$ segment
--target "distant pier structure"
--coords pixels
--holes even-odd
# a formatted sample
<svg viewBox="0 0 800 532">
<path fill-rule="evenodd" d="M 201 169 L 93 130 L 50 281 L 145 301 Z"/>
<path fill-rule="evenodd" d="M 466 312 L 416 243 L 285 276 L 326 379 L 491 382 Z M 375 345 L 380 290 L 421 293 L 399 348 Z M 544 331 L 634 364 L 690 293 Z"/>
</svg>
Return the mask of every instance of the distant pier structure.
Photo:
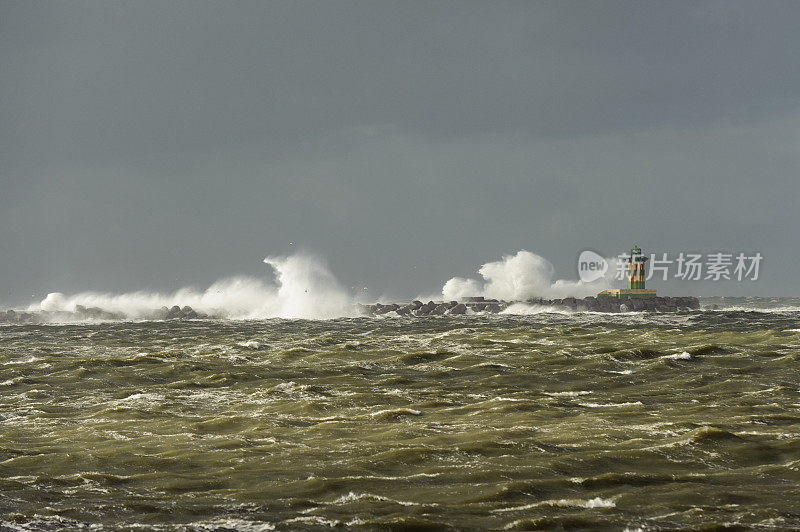
<svg viewBox="0 0 800 532">
<path fill-rule="evenodd" d="M 642 255 L 642 250 L 636 245 L 631 249 L 630 256 L 626 258 L 628 265 L 629 289 L 613 289 L 605 290 L 599 293 L 597 297 L 630 298 L 649 298 L 656 297 L 656 290 L 645 288 L 645 264 L 648 258 Z"/>
</svg>

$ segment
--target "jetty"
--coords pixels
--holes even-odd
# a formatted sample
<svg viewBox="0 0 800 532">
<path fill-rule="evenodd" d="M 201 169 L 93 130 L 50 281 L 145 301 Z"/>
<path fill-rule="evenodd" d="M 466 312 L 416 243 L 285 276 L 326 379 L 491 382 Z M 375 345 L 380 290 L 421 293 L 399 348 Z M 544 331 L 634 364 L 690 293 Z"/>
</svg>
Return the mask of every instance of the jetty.
<svg viewBox="0 0 800 532">
<path fill-rule="evenodd" d="M 551 299 L 535 298 L 522 301 L 506 301 L 481 297 L 468 297 L 461 301 L 424 302 L 417 300 L 406 303 L 398 303 L 362 305 L 363 313 L 373 316 L 395 313 L 400 316 L 426 316 L 459 315 L 483 313 L 497 314 L 504 311 L 513 305 L 526 305 L 540 308 L 544 311 L 603 312 L 610 313 L 633 312 L 656 312 L 667 313 L 700 309 L 699 299 L 695 297 L 626 297 L 590 296 L 581 299 L 572 297 L 560 299 Z"/>
</svg>

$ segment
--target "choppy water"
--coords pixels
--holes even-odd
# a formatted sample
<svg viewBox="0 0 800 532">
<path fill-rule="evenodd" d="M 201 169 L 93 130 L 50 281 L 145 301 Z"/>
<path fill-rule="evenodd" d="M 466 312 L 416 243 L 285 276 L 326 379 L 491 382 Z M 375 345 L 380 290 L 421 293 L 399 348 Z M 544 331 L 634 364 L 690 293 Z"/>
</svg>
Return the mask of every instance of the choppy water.
<svg viewBox="0 0 800 532">
<path fill-rule="evenodd" d="M 9 326 L 0 329 L 0 531 L 90 527 L 105 529 L 272 530 L 341 526 L 375 529 L 434 528 L 672 528 L 705 526 L 800 527 L 800 313 L 791 309 L 759 312 L 738 310 L 654 315 L 542 314 L 526 316 L 470 316 L 455 318 L 158 322 Z"/>
</svg>

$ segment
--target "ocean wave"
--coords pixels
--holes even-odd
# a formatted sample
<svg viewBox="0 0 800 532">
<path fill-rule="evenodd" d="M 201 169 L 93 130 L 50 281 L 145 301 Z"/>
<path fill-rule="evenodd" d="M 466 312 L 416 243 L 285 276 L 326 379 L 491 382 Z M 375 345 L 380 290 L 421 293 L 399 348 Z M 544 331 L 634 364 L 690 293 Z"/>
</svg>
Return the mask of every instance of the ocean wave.
<svg viewBox="0 0 800 532">
<path fill-rule="evenodd" d="M 498 509 L 493 511 L 498 513 L 520 511 L 531 509 L 544 506 L 590 508 L 614 508 L 616 504 L 613 498 L 604 499 L 600 497 L 596 497 L 588 500 L 580 499 L 570 499 L 548 500 L 515 507 Z"/>
<path fill-rule="evenodd" d="M 399 419 L 406 416 L 418 416 L 423 415 L 421 411 L 409 408 L 396 408 L 390 409 L 380 410 L 369 415 L 370 417 L 385 421 Z"/>
<path fill-rule="evenodd" d="M 644 404 L 640 401 L 631 401 L 633 402 L 611 403 L 589 403 L 579 402 L 578 404 L 585 407 L 592 408 L 620 408 L 636 406 L 641 406 Z"/>
<path fill-rule="evenodd" d="M 684 351 L 680 353 L 675 353 L 663 356 L 662 358 L 670 359 L 675 360 L 688 360 L 692 359 L 692 355 L 688 352 Z"/>
<path fill-rule="evenodd" d="M 321 258 L 310 253 L 305 252 L 285 257 L 268 257 L 263 260 L 272 270 L 276 283 L 269 283 L 261 279 L 242 276 L 229 278 L 218 281 L 202 291 L 191 288 L 183 288 L 172 293 L 164 293 L 140 291 L 117 294 L 96 292 L 85 292 L 69 295 L 58 292 L 50 293 L 40 302 L 29 307 L 29 311 L 43 311 L 57 314 L 57 319 L 71 319 L 66 313 L 72 313 L 74 319 L 81 320 L 81 315 L 95 309 L 129 319 L 148 319 L 157 316 L 160 308 L 189 307 L 195 311 L 211 316 L 231 319 L 284 318 L 326 319 L 361 315 L 356 300 L 342 288 Z"/>
<path fill-rule="evenodd" d="M 405 506 L 422 506 L 422 504 L 414 502 L 398 500 L 383 496 L 370 493 L 356 493 L 351 491 L 347 494 L 339 497 L 330 503 L 333 504 L 345 504 L 362 500 L 367 500 L 389 502 Z M 426 506 L 436 506 L 436 503 L 427 503 Z"/>
</svg>

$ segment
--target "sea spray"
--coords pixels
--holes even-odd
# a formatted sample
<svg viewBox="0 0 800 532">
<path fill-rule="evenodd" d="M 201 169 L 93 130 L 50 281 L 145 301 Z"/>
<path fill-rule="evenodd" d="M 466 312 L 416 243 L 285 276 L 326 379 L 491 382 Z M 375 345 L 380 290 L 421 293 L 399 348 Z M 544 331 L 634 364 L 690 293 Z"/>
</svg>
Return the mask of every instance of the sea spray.
<svg viewBox="0 0 800 532">
<path fill-rule="evenodd" d="M 274 281 L 245 276 L 231 277 L 219 280 L 204 290 L 183 288 L 171 293 L 139 291 L 119 294 L 89 291 L 71 295 L 55 292 L 28 308 L 29 312 L 47 311 L 8 320 L 23 322 L 95 319 L 161 319 L 175 317 L 191 318 L 205 316 L 236 319 L 283 318 L 324 319 L 371 314 L 354 295 L 343 288 L 321 257 L 309 252 L 299 252 L 288 256 L 269 256 L 263 260 L 272 270 Z M 442 295 L 447 302 L 477 296 L 504 302 L 497 309 L 490 303 L 487 311 L 496 312 L 508 308 L 509 313 L 536 313 L 553 309 L 506 304 L 533 299 L 573 297 L 582 298 L 612 286 L 611 272 L 616 268 L 611 266 L 604 277 L 589 283 L 578 280 L 555 279 L 555 268 L 546 258 L 528 251 L 521 250 L 500 260 L 485 263 L 478 270 L 482 280 L 453 277 L 442 287 Z M 173 314 L 158 310 L 163 307 L 174 308 Z M 193 308 L 180 314 L 176 306 Z M 468 313 L 476 309 L 458 307 Z M 388 305 L 399 309 L 402 305 Z M 615 259 L 608 259 L 613 266 Z"/>
<path fill-rule="evenodd" d="M 549 261 L 541 256 L 526 250 L 521 250 L 513 255 L 504 255 L 501 260 L 484 263 L 478 271 L 483 280 L 470 279 L 455 277 L 447 281 L 442 289 L 442 294 L 445 299 L 460 299 L 477 296 L 510 301 L 518 301 L 536 297 L 583 297 L 596 294 L 600 291 L 611 287 L 610 273 L 605 277 L 590 283 L 560 279 L 554 281 L 555 269 Z"/>
<path fill-rule="evenodd" d="M 69 295 L 57 292 L 48 294 L 41 302 L 30 307 L 29 311 L 74 312 L 80 307 L 94 307 L 133 319 L 150 317 L 157 308 L 176 306 L 189 306 L 198 311 L 212 316 L 235 319 L 258 318 L 290 318 L 323 319 L 346 316 L 356 316 L 358 312 L 356 304 L 341 287 L 322 259 L 312 253 L 302 252 L 286 257 L 268 257 L 263 261 L 273 269 L 276 283 L 272 284 L 257 278 L 240 276 L 219 280 L 203 291 L 192 288 L 183 288 L 171 293 L 164 293 L 140 291 L 118 294 L 94 292 L 85 292 Z"/>
<path fill-rule="evenodd" d="M 321 258 L 309 253 L 300 253 L 286 257 L 267 257 L 263 261 L 274 269 L 278 285 L 277 297 L 271 300 L 271 315 L 287 318 L 330 318 L 357 314 L 353 298 L 347 294 Z"/>
</svg>

